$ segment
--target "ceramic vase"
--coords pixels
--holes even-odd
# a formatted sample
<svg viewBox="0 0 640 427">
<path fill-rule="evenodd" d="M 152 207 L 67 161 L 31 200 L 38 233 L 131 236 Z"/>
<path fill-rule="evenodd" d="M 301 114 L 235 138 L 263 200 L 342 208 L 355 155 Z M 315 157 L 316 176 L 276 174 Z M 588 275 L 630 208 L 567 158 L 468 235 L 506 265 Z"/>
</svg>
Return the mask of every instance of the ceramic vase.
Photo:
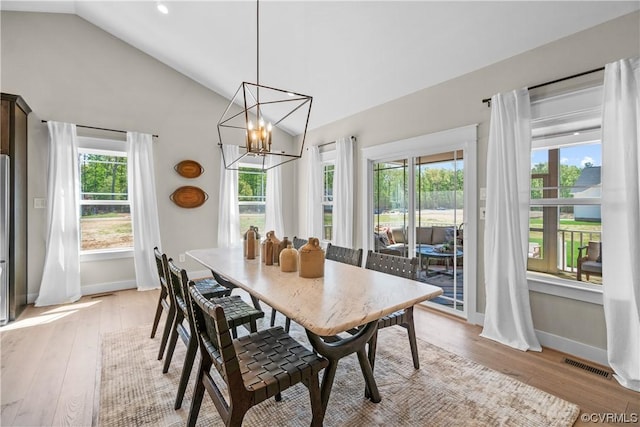
<svg viewBox="0 0 640 427">
<path fill-rule="evenodd" d="M 325 258 L 323 249 L 320 246 L 319 239 L 310 237 L 307 244 L 301 247 L 299 251 L 299 260 L 300 264 L 299 269 L 299 273 L 300 277 L 309 278 L 316 278 L 323 277 L 324 271 L 324 260 Z"/>
</svg>

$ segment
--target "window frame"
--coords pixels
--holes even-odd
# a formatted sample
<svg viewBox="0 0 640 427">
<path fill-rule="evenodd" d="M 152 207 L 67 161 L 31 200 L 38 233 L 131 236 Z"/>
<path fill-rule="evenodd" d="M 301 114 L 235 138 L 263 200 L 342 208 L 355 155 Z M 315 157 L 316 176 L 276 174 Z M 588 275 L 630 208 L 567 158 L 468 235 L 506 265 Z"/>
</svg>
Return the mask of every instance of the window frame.
<svg viewBox="0 0 640 427">
<path fill-rule="evenodd" d="M 323 244 L 332 243 L 334 242 L 333 236 L 333 229 L 334 199 L 333 201 L 334 193 L 332 188 L 332 202 L 326 202 L 324 197 L 325 193 L 324 181 L 325 173 L 325 168 L 328 164 L 334 166 L 333 174 L 334 172 L 334 177 L 333 184 L 335 181 L 336 151 L 335 144 L 331 144 L 328 146 L 320 147 L 320 162 L 322 173 L 322 186 L 321 190 L 322 198 L 321 202 L 322 218 L 323 218 L 322 225 L 323 226 L 322 233 L 320 240 Z M 324 238 L 325 234 L 324 226 L 324 212 L 325 206 L 331 206 L 332 210 L 332 220 L 331 227 L 332 231 L 331 233 L 332 239 L 328 240 Z"/>
<path fill-rule="evenodd" d="M 128 159 L 125 141 L 112 139 L 81 136 L 77 136 L 78 148 L 78 155 L 84 153 L 104 155 L 124 157 Z M 80 249 L 80 262 L 98 261 L 114 259 L 129 258 L 133 258 L 134 248 L 132 245 L 131 247 L 84 250 Z M 122 200 L 114 201 L 91 201 L 94 203 L 87 203 L 82 198 L 81 187 L 78 190 L 78 197 L 77 202 L 79 212 L 81 206 L 86 205 L 106 204 L 115 205 L 127 205 L 131 208 L 131 201 L 128 194 L 126 201 Z M 78 183 L 81 185 L 81 174 L 80 165 L 78 162 Z M 81 226 L 78 222 L 79 231 Z"/>
<path fill-rule="evenodd" d="M 596 141 L 601 142 L 601 113 L 603 94 L 603 85 L 594 86 L 552 96 L 532 100 L 531 104 L 532 122 L 532 141 L 531 150 L 585 144 Z M 532 271 L 527 269 L 527 275 L 529 290 L 537 292 L 602 305 L 602 286 L 563 278 L 547 273 Z M 542 202 L 538 199 L 530 199 L 530 206 L 571 205 L 601 205 L 601 197 L 588 199 L 576 198 L 549 198 Z M 580 131 L 579 135 L 573 134 Z M 557 237 L 553 240 L 557 243 Z"/>
</svg>

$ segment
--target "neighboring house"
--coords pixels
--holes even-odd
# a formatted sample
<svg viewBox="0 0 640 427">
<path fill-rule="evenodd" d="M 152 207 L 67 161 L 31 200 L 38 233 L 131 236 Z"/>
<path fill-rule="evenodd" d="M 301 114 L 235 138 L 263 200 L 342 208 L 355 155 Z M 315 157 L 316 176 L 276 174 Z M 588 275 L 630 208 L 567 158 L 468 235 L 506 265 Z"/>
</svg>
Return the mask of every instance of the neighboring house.
<svg viewBox="0 0 640 427">
<path fill-rule="evenodd" d="M 601 198 L 601 166 L 593 166 L 591 167 L 585 167 L 582 172 L 571 191 L 574 198 Z M 600 206 L 580 205 L 582 206 L 574 206 L 574 216 L 576 221 L 584 221 L 601 222 L 601 210 Z"/>
</svg>

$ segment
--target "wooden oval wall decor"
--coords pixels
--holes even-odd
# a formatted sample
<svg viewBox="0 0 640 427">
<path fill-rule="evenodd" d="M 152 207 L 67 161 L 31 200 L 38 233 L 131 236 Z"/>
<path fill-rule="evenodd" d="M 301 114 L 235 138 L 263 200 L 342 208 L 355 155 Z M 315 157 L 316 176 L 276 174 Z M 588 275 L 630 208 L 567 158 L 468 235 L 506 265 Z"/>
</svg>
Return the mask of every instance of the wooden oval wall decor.
<svg viewBox="0 0 640 427">
<path fill-rule="evenodd" d="M 208 198 L 208 194 L 201 189 L 197 187 L 193 186 L 182 186 L 174 191 L 170 196 L 170 199 L 178 206 L 184 208 L 195 208 L 201 206 Z"/>
<path fill-rule="evenodd" d="M 195 178 L 199 176 L 204 172 L 204 168 L 195 160 L 184 160 L 176 164 L 174 168 L 179 175 L 186 178 Z"/>
</svg>

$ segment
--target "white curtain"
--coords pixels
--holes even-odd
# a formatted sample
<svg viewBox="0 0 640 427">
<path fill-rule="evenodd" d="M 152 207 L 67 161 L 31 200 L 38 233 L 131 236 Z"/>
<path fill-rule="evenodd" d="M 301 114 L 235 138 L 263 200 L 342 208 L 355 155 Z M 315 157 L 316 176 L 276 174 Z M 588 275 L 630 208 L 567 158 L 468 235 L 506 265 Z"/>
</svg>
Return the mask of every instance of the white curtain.
<svg viewBox="0 0 640 427">
<path fill-rule="evenodd" d="M 267 231 L 274 230 L 276 234 L 281 240 L 285 232 L 283 218 L 282 195 L 282 185 L 281 172 L 282 166 L 277 166 L 267 170 L 266 175 L 267 182 L 266 183 L 265 230 L 259 230 L 263 236 Z M 268 165 L 271 166 L 278 163 L 273 155 L 268 157 Z"/>
<path fill-rule="evenodd" d="M 159 288 L 154 253 L 154 246 L 161 247 L 160 234 L 156 194 L 152 135 L 135 132 L 127 132 L 126 148 L 128 160 L 128 189 L 131 211 L 134 246 L 134 263 L 138 290 L 146 290 Z"/>
<path fill-rule="evenodd" d="M 78 193 L 79 194 L 78 147 L 75 124 L 48 121 L 49 137 L 49 148 L 47 198 L 47 238 L 43 274 L 38 297 L 35 302 L 36 307 L 72 302 L 78 300 L 81 296 L 80 269 L 79 257 L 80 245 Z"/>
<path fill-rule="evenodd" d="M 607 64 L 605 70 L 602 139 L 602 207 L 603 296 L 607 335 L 608 362 L 615 372 L 614 376 L 622 386 L 640 392 L 640 172 L 640 56 Z"/>
<path fill-rule="evenodd" d="M 221 155 L 220 162 L 220 193 L 218 231 L 218 247 L 238 247 L 240 244 L 238 193 L 238 171 L 225 169 L 224 161 Z M 237 159 L 239 156 L 239 147 L 234 145 L 223 145 L 224 155 L 227 159 Z"/>
<path fill-rule="evenodd" d="M 307 157 L 308 161 L 307 170 L 308 176 L 306 198 L 306 222 L 307 226 L 306 235 L 302 238 L 314 237 L 323 238 L 323 216 L 322 203 L 323 181 L 323 173 L 319 150 L 318 146 L 311 146 L 308 150 L 309 155 Z"/>
<path fill-rule="evenodd" d="M 354 158 L 353 141 L 351 137 L 339 138 L 336 142 L 336 160 L 334 173 L 333 190 L 334 205 L 333 218 L 333 241 L 335 245 L 351 248 L 353 244 L 354 220 L 354 213 L 355 209 L 354 202 Z"/>
<path fill-rule="evenodd" d="M 531 150 L 530 103 L 528 90 L 524 88 L 503 94 L 494 95 L 491 100 L 492 108 L 488 143 L 486 212 L 484 246 L 486 305 L 484 327 L 481 336 L 494 340 L 517 349 L 541 351 L 541 347 L 534 331 L 526 275 L 526 264 L 528 249 L 528 229 L 530 186 Z"/>
</svg>

